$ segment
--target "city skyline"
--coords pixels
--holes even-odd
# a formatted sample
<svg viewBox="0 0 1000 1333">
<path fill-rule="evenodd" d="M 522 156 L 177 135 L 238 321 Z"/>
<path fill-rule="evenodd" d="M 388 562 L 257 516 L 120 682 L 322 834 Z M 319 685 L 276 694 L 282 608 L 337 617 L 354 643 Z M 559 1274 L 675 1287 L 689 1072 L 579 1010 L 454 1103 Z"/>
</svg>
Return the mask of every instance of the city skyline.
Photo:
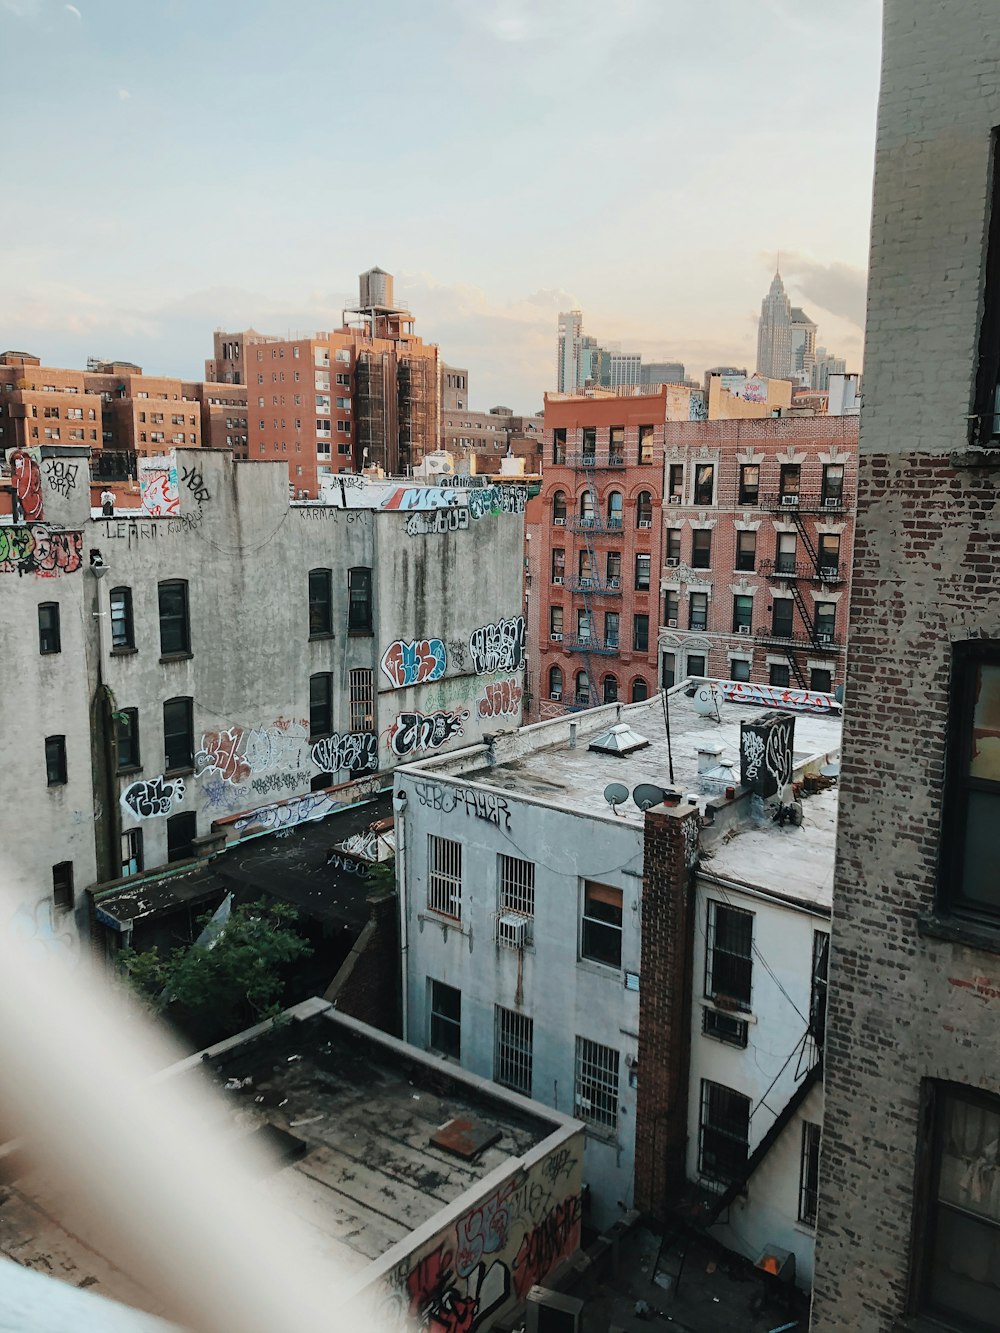
<svg viewBox="0 0 1000 1333">
<path fill-rule="evenodd" d="M 878 41 L 876 0 L 847 0 L 813 17 L 780 0 L 761 8 L 749 44 L 741 7 L 725 0 L 678 17 L 642 0 L 623 6 L 613 28 L 558 0 L 536 15 L 524 5 L 438 4 L 420 19 L 396 4 L 333 18 L 325 6 L 306 3 L 288 17 L 279 41 L 295 58 L 274 65 L 264 6 L 207 15 L 186 3 L 141 17 L 105 0 L 69 6 L 54 0 L 1 0 L 0 29 L 11 59 L 9 124 L 14 139 L 37 160 L 56 163 L 67 206 L 53 207 L 32 189 L 9 199 L 9 283 L 4 343 L 34 351 L 49 365 L 83 365 L 88 355 L 128 357 L 152 371 L 189 377 L 209 353 L 213 328 L 254 327 L 279 333 L 334 328 L 359 272 L 376 263 L 396 274 L 399 297 L 414 308 L 421 336 L 440 345 L 444 360 L 469 367 L 472 406 L 536 411 L 553 383 L 552 344 L 559 311 L 580 306 L 594 328 L 649 360 L 681 360 L 696 377 L 710 364 L 752 362 L 758 305 L 780 247 L 788 294 L 823 327 L 825 341 L 860 368 Z M 377 51 L 387 84 L 413 90 L 383 103 L 351 90 L 331 104 L 325 72 L 331 42 Z M 566 82 L 586 88 L 595 134 L 566 136 Z M 493 75 L 512 68 L 520 73 L 516 99 Z M 619 87 L 627 78 L 631 109 L 623 119 Z M 760 78 L 763 66 L 783 69 L 779 80 Z M 796 98 L 809 114 L 788 117 Z M 850 41 L 829 43 L 834 28 Z"/>
</svg>

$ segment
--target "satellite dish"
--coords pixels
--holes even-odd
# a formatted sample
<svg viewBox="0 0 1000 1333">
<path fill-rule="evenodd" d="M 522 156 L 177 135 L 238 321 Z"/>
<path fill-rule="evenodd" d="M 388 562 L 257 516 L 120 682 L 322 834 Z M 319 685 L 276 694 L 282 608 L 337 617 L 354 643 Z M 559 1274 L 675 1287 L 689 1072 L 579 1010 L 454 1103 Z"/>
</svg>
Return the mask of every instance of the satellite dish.
<svg viewBox="0 0 1000 1333">
<path fill-rule="evenodd" d="M 651 784 L 640 784 L 633 790 L 632 799 L 638 808 L 644 811 L 653 806 L 663 803 L 666 795 L 664 789 Z"/>
<path fill-rule="evenodd" d="M 700 716 L 718 716 L 718 693 L 716 687 L 711 684 L 701 684 L 696 689 L 694 695 L 694 709 Z"/>
<path fill-rule="evenodd" d="M 613 782 L 606 787 L 604 791 L 604 798 L 613 809 L 627 800 L 629 795 L 628 788 L 623 784 Z"/>
<path fill-rule="evenodd" d="M 821 766 L 820 773 L 823 777 L 834 778 L 839 777 L 840 771 L 840 765 L 839 761 L 834 761 Z"/>
</svg>

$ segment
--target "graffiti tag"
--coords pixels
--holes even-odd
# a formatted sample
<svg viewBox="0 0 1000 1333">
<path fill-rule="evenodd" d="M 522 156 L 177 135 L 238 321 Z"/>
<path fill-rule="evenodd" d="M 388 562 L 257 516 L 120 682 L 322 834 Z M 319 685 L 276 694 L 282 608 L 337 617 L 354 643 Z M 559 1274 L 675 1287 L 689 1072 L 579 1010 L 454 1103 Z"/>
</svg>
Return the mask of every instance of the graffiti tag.
<svg viewBox="0 0 1000 1333">
<path fill-rule="evenodd" d="M 523 1300 L 531 1287 L 542 1280 L 559 1261 L 575 1251 L 579 1243 L 582 1209 L 581 1195 L 572 1195 L 554 1206 L 550 1212 L 525 1235 L 514 1261 L 514 1280 L 518 1298 Z"/>
<path fill-rule="evenodd" d="M 514 716 L 518 714 L 523 696 L 523 689 L 514 677 L 485 686 L 485 697 L 478 702 L 478 715 L 482 718 L 491 718 L 501 716 Z"/>
<path fill-rule="evenodd" d="M 517 671 L 524 663 L 525 621 L 523 616 L 518 615 L 479 628 L 470 636 L 469 645 L 475 670 L 479 675 L 486 672 Z"/>
<path fill-rule="evenodd" d="M 478 520 L 488 514 L 521 514 L 525 512 L 527 495 L 525 487 L 491 486 L 468 493 L 468 505 L 472 520 Z"/>
<path fill-rule="evenodd" d="M 168 815 L 175 804 L 182 802 L 185 792 L 185 785 L 182 779 L 167 779 L 161 775 L 152 779 L 134 782 L 121 794 L 120 801 L 123 810 L 140 819 L 144 819 Z"/>
<path fill-rule="evenodd" d="M 459 505 L 459 496 L 457 492 L 441 488 L 422 487 L 420 488 L 397 488 L 382 501 L 381 508 L 385 510 L 411 510 L 445 508 Z"/>
<path fill-rule="evenodd" d="M 332 773 L 345 769 L 355 772 L 376 771 L 378 767 L 377 737 L 374 732 L 354 732 L 334 735 L 314 743 L 311 752 L 312 760 L 319 772 Z"/>
<path fill-rule="evenodd" d="M 206 732 L 202 735 L 200 747 L 195 756 L 195 770 L 198 774 L 214 772 L 226 782 L 241 783 L 280 764 L 297 768 L 301 766 L 307 741 L 304 729 L 297 724 L 261 728 L 246 728 L 236 726 L 223 730 Z"/>
<path fill-rule="evenodd" d="M 381 660 L 381 669 L 395 688 L 433 682 L 444 676 L 447 665 L 447 654 L 445 646 L 440 638 L 409 641 L 397 640 L 388 646 Z"/>
<path fill-rule="evenodd" d="M 50 489 L 64 498 L 68 498 L 70 494 L 76 487 L 76 481 L 78 470 L 78 463 L 69 463 L 60 459 L 48 459 L 45 463 L 45 473 L 47 483 Z"/>
<path fill-rule="evenodd" d="M 463 734 L 464 723 L 470 715 L 466 709 L 425 714 L 418 712 L 406 712 L 399 714 L 389 733 L 389 746 L 393 753 L 402 757 L 425 750 L 438 748 L 454 736 Z"/>
<path fill-rule="evenodd" d="M 176 464 L 173 455 L 165 456 L 151 456 L 142 459 L 139 464 L 139 478 L 142 508 L 148 514 L 155 517 L 175 517 L 179 512 L 180 504 Z"/>
<path fill-rule="evenodd" d="M 472 789 L 452 788 L 443 789 L 426 782 L 419 782 L 414 785 L 420 805 L 444 813 L 450 813 L 462 807 L 467 815 L 481 819 L 500 827 L 502 818 L 504 830 L 510 830 L 510 811 L 506 798 L 492 793 Z"/>
<path fill-rule="evenodd" d="M 11 469 L 13 484 L 13 515 L 15 522 L 33 522 L 42 519 L 42 498 L 41 475 L 38 459 L 39 453 L 37 449 L 28 450 L 16 449 L 7 452 L 7 461 Z"/>
<path fill-rule="evenodd" d="M 197 502 L 199 506 L 205 502 L 210 501 L 211 497 L 200 471 L 193 467 L 185 465 L 182 470 L 182 478 Z"/>
<path fill-rule="evenodd" d="M 34 574 L 39 577 L 53 578 L 65 573 L 77 572 L 82 568 L 83 536 L 81 532 L 60 531 L 54 532 L 43 526 L 30 527 L 0 527 L 0 573 Z"/>
<path fill-rule="evenodd" d="M 408 535 L 420 535 L 450 532 L 469 529 L 470 523 L 470 512 L 468 508 L 452 508 L 436 510 L 430 513 L 412 513 L 406 522 L 405 530 Z"/>
</svg>

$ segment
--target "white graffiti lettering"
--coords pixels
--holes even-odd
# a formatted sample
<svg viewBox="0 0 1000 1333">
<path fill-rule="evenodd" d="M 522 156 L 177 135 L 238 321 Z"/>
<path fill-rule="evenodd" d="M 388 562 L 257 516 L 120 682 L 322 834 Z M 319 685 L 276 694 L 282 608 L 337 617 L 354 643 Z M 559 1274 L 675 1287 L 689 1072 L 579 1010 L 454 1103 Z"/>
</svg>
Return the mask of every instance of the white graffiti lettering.
<svg viewBox="0 0 1000 1333">
<path fill-rule="evenodd" d="M 345 769 L 355 772 L 375 771 L 378 767 L 377 737 L 374 732 L 355 732 L 333 735 L 314 743 L 311 753 L 313 762 L 319 772 L 332 773 Z"/>
<path fill-rule="evenodd" d="M 469 645 L 475 670 L 479 674 L 504 671 L 509 672 L 518 670 L 524 663 L 525 621 L 523 616 L 518 615 L 479 628 L 470 636 Z"/>
<path fill-rule="evenodd" d="M 168 815 L 174 806 L 182 801 L 185 793 L 185 784 L 181 778 L 167 779 L 162 775 L 152 779 L 133 783 L 121 794 L 120 801 L 123 810 L 139 819 L 144 819 Z"/>
</svg>

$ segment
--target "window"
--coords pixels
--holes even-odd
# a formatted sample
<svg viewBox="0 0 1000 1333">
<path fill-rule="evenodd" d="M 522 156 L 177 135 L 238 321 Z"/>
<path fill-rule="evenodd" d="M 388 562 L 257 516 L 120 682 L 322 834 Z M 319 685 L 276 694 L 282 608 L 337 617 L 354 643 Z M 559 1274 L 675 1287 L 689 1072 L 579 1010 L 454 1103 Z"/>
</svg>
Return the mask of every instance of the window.
<svg viewBox="0 0 1000 1333">
<path fill-rule="evenodd" d="M 817 1219 L 817 1208 L 820 1138 L 820 1125 L 805 1121 L 802 1125 L 799 1192 L 798 1221 L 809 1226 L 815 1226 Z"/>
<path fill-rule="evenodd" d="M 648 651 L 649 641 L 649 614 L 636 614 L 633 619 L 633 641 L 632 646 L 634 651 L 644 652 Z"/>
<path fill-rule="evenodd" d="M 575 1114 L 578 1119 L 601 1128 L 616 1130 L 618 1117 L 619 1052 L 577 1035 L 575 1067 Z"/>
<path fill-rule="evenodd" d="M 997 1327 L 997 1275 L 1000 1270 L 1000 1195 L 995 1184 L 1000 1166 L 1000 1098 L 959 1085 L 928 1081 L 924 1087 L 926 1136 L 921 1145 L 921 1164 L 927 1172 L 917 1230 L 917 1253 L 912 1262 L 916 1302 L 921 1311 L 944 1318 L 950 1327 L 986 1332 Z"/>
<path fill-rule="evenodd" d="M 618 648 L 620 641 L 620 613 L 616 612 L 610 612 L 605 614 L 605 645 L 610 648 Z"/>
<path fill-rule="evenodd" d="M 809 1033 L 817 1049 L 821 1054 L 824 1046 L 827 1002 L 830 936 L 828 931 L 815 930 L 813 934 L 810 1005 L 809 1014 Z"/>
<path fill-rule="evenodd" d="M 494 1081 L 525 1096 L 531 1096 L 532 1080 L 533 1020 L 524 1014 L 496 1005 L 495 1010 L 495 1032 Z"/>
<path fill-rule="evenodd" d="M 350 710 L 350 728 L 352 732 L 369 732 L 375 730 L 374 717 L 374 676 L 371 668 L 359 668 L 351 670 L 349 678 Z"/>
<path fill-rule="evenodd" d="M 750 630 L 752 626 L 753 604 L 753 597 L 748 595 L 733 595 L 733 631 L 738 633 L 742 629 Z"/>
<path fill-rule="evenodd" d="M 759 478 L 760 470 L 759 465 L 742 465 L 740 469 L 739 486 L 739 503 L 749 505 L 757 505 L 759 497 Z"/>
<path fill-rule="evenodd" d="M 616 676 L 609 674 L 604 677 L 602 684 L 602 691 L 603 701 L 605 704 L 618 702 L 618 682 Z"/>
<path fill-rule="evenodd" d="M 348 580 L 349 596 L 349 607 L 348 628 L 350 633 L 372 633 L 372 570 L 366 567 L 357 567 L 349 570 Z"/>
<path fill-rule="evenodd" d="M 638 432 L 638 460 L 640 465 L 651 465 L 654 460 L 654 425 L 639 425 Z"/>
<path fill-rule="evenodd" d="M 713 464 L 697 464 L 695 468 L 694 503 L 700 505 L 711 505 L 714 501 L 714 482 L 715 468 Z"/>
<path fill-rule="evenodd" d="M 708 597 L 707 593 L 698 593 L 692 592 L 689 596 L 689 622 L 688 629 L 693 630 L 705 630 L 707 626 L 707 615 Z"/>
<path fill-rule="evenodd" d="M 319 738 L 332 734 L 332 673 L 317 673 L 310 676 L 310 738 Z"/>
<path fill-rule="evenodd" d="M 749 659 L 732 658 L 730 662 L 729 679 L 738 682 L 749 682 L 751 673 L 751 663 Z"/>
<path fill-rule="evenodd" d="M 165 657 L 190 654 L 190 636 L 188 598 L 188 586 L 185 581 L 176 580 L 159 583 L 158 588 L 161 654 Z"/>
<path fill-rule="evenodd" d="M 588 707 L 590 704 L 590 687 L 588 674 L 586 670 L 581 670 L 576 673 L 575 682 L 575 696 L 574 701 L 577 706 Z"/>
<path fill-rule="evenodd" d="M 705 973 L 705 995 L 723 1007 L 750 1010 L 752 981 L 753 913 L 710 899 L 708 903 Z"/>
<path fill-rule="evenodd" d="M 48 786 L 66 785 L 67 780 L 67 765 L 65 736 L 60 735 L 46 737 L 44 743 L 47 782 Z"/>
<path fill-rule="evenodd" d="M 138 714 L 137 708 L 119 709 L 114 713 L 117 766 L 118 772 L 140 767 L 139 729 Z"/>
<path fill-rule="evenodd" d="M 822 575 L 833 576 L 839 572 L 840 554 L 840 534 L 820 534 L 819 539 L 819 568 Z"/>
<path fill-rule="evenodd" d="M 615 551 L 608 551 L 606 561 L 606 572 L 608 584 L 613 587 L 616 586 L 621 577 L 621 552 Z"/>
<path fill-rule="evenodd" d="M 558 428 L 553 430 L 552 449 L 552 462 L 555 464 L 563 464 L 566 460 L 566 442 L 567 432 L 565 428 Z"/>
<path fill-rule="evenodd" d="M 633 679 L 631 690 L 631 702 L 635 703 L 648 699 L 648 684 L 644 679 L 640 678 Z"/>
<path fill-rule="evenodd" d="M 590 881 L 585 881 L 581 941 L 581 956 L 616 968 L 621 966 L 623 903 L 623 890 Z"/>
<path fill-rule="evenodd" d="M 817 639 L 821 642 L 833 641 L 835 630 L 836 603 L 817 602 L 815 609 L 815 628 Z"/>
<path fill-rule="evenodd" d="M 589 641 L 592 635 L 593 615 L 591 611 L 587 610 L 577 610 L 577 628 L 576 637 L 579 642 L 585 642 Z"/>
<path fill-rule="evenodd" d="M 197 835 L 197 816 L 195 812 L 182 812 L 167 818 L 168 863 L 189 859 L 194 855 L 194 841 Z"/>
<path fill-rule="evenodd" d="M 428 838 L 428 893 L 427 908 L 460 921 L 462 901 L 462 844 L 456 841 L 431 834 Z"/>
<path fill-rule="evenodd" d="M 756 532 L 752 530 L 741 530 L 736 533 L 736 559 L 735 568 L 739 571 L 755 571 L 756 546 Z"/>
<path fill-rule="evenodd" d="M 458 1060 L 461 1052 L 461 991 L 436 980 L 430 979 L 430 1014 L 429 1049 Z"/>
<path fill-rule="evenodd" d="M 564 611 L 563 606 L 550 606 L 549 619 L 550 639 L 557 641 L 562 640 L 564 629 Z"/>
<path fill-rule="evenodd" d="M 706 569 L 711 567 L 711 542 L 712 534 L 710 529 L 697 529 L 692 532 L 692 567 Z"/>
<path fill-rule="evenodd" d="M 609 430 L 609 460 L 613 463 L 624 463 L 625 443 L 625 428 L 621 426 L 611 426 Z"/>
<path fill-rule="evenodd" d="M 780 470 L 780 496 L 785 497 L 798 497 L 800 492 L 800 474 L 801 470 L 799 464 L 782 464 Z"/>
<path fill-rule="evenodd" d="M 194 761 L 193 718 L 193 702 L 191 698 L 177 697 L 166 701 L 163 706 L 164 750 L 165 758 L 164 765 L 167 772 L 192 769 Z"/>
<path fill-rule="evenodd" d="M 776 687 L 787 688 L 790 684 L 790 669 L 788 665 L 771 663 L 769 670 L 769 681 L 770 685 Z"/>
<path fill-rule="evenodd" d="M 56 909 L 66 911 L 72 910 L 74 903 L 74 874 L 72 861 L 63 861 L 52 866 L 53 902 Z"/>
<path fill-rule="evenodd" d="M 585 462 L 589 461 L 593 462 L 596 457 L 596 428 L 583 428 L 582 433 L 582 449 Z"/>
<path fill-rule="evenodd" d="M 829 669 L 821 668 L 812 668 L 810 674 L 810 689 L 817 692 L 830 693 L 832 689 L 832 674 Z"/>
<path fill-rule="evenodd" d="M 558 525 L 565 525 L 567 514 L 566 496 L 564 491 L 558 489 L 553 496 L 552 504 L 553 508 L 553 522 Z"/>
<path fill-rule="evenodd" d="M 747 1163 L 749 1142 L 750 1099 L 731 1089 L 707 1080 L 702 1080 L 699 1132 L 699 1174 L 722 1183 L 728 1183 L 739 1177 Z"/>
<path fill-rule="evenodd" d="M 648 591 L 650 586 L 651 558 L 649 554 L 638 554 L 635 558 L 635 589 L 642 591 Z"/>
<path fill-rule="evenodd" d="M 535 883 L 535 863 L 505 854 L 498 854 L 498 909 L 500 913 L 509 912 L 533 919 L 534 911 Z"/>
<path fill-rule="evenodd" d="M 664 652 L 661 659 L 661 686 L 665 689 L 670 689 L 676 684 L 676 654 Z"/>
<path fill-rule="evenodd" d="M 140 873 L 143 869 L 143 855 L 142 830 L 137 828 L 124 831 L 121 836 L 121 866 L 120 875 L 124 878 Z"/>
<path fill-rule="evenodd" d="M 61 650 L 60 617 L 59 603 L 48 602 L 38 605 L 39 651 L 41 655 L 58 654 Z"/>
<path fill-rule="evenodd" d="M 797 535 L 793 532 L 783 532 L 777 534 L 775 565 L 775 573 L 795 573 L 797 552 Z"/>
<path fill-rule="evenodd" d="M 561 583 L 565 580 L 565 548 L 553 548 L 551 555 L 551 581 Z"/>
<path fill-rule="evenodd" d="M 998 712 L 1000 705 L 1000 643 L 985 641 L 966 641 L 953 645 L 950 717 L 939 901 L 943 909 L 994 923 L 1000 922 L 1000 886 L 995 867 L 995 829 L 1000 818 L 1000 763 L 997 758 Z"/>
<path fill-rule="evenodd" d="M 684 482 L 684 464 L 670 464 L 668 472 L 669 479 L 668 490 L 669 497 L 672 502 L 683 502 Z"/>
<path fill-rule="evenodd" d="M 610 528 L 621 528 L 623 524 L 623 494 L 618 491 L 612 491 L 608 498 L 607 512 L 608 524 Z"/>
<path fill-rule="evenodd" d="M 561 701 L 563 686 L 563 674 L 561 668 L 557 666 L 553 666 L 549 672 L 549 698 L 552 700 Z"/>
<path fill-rule="evenodd" d="M 648 491 L 644 490 L 639 492 L 636 508 L 637 528 L 642 529 L 648 529 L 652 527 L 653 510 L 652 505 L 652 494 Z"/>
<path fill-rule="evenodd" d="M 772 610 L 772 636 L 780 638 L 793 638 L 793 602 L 791 598 L 775 598 Z"/>
<path fill-rule="evenodd" d="M 332 586 L 332 571 L 328 569 L 314 569 L 309 572 L 308 583 L 309 638 L 329 637 L 333 631 Z"/>
<path fill-rule="evenodd" d="M 668 528 L 666 532 L 667 540 L 666 553 L 666 557 L 668 565 L 675 565 L 679 563 L 681 555 L 681 529 L 677 528 Z"/>
<path fill-rule="evenodd" d="M 829 464 L 823 466 L 822 498 L 824 504 L 832 508 L 839 507 L 843 500 L 844 474 L 844 466 L 840 464 Z"/>
<path fill-rule="evenodd" d="M 687 654 L 686 673 L 687 677 L 701 678 L 706 675 L 707 660 L 704 654 Z"/>
</svg>

